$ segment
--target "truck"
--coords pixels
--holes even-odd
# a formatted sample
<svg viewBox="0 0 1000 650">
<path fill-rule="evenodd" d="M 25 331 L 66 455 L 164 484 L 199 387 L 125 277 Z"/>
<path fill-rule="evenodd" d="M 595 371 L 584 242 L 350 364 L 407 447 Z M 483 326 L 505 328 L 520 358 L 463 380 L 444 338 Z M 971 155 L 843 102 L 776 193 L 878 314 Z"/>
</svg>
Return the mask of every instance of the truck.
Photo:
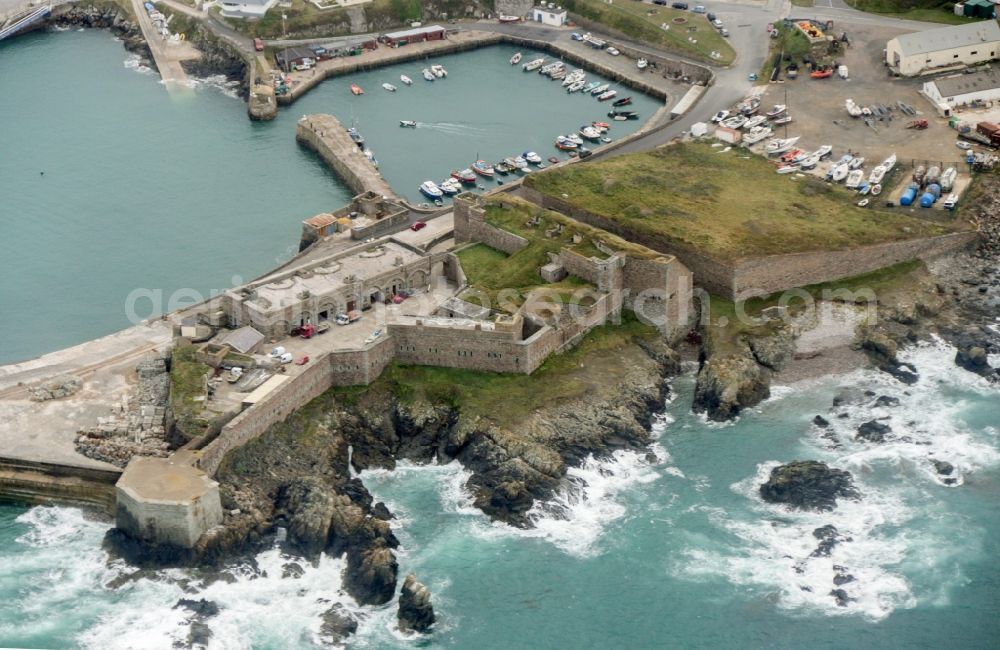
<svg viewBox="0 0 1000 650">
<path fill-rule="evenodd" d="M 336 324 L 342 326 L 347 325 L 358 320 L 361 316 L 360 311 L 352 310 L 345 313 L 338 314 L 335 320 Z"/>
<path fill-rule="evenodd" d="M 990 140 L 993 145 L 1000 146 L 1000 125 L 989 122 L 979 122 L 976 126 L 976 132 Z"/>
</svg>

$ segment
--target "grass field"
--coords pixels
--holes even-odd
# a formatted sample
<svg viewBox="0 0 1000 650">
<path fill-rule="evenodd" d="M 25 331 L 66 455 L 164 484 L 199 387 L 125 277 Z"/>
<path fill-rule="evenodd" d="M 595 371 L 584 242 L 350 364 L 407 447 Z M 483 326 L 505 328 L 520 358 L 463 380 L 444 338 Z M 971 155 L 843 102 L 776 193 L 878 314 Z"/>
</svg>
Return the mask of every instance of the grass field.
<svg viewBox="0 0 1000 650">
<path fill-rule="evenodd" d="M 961 228 L 956 224 L 938 224 L 897 213 L 860 208 L 853 204 L 854 193 L 814 178 L 796 179 L 775 174 L 775 166 L 763 158 L 737 150 L 725 153 L 704 143 L 677 145 L 645 153 L 618 156 L 607 160 L 539 173 L 524 180 L 528 186 L 553 196 L 569 195 L 569 202 L 619 223 L 637 235 L 653 234 L 678 244 L 690 246 L 711 257 L 725 261 L 746 257 L 817 250 L 834 250 L 869 244 L 944 234 Z"/>
<path fill-rule="evenodd" d="M 568 0 L 560 4 L 568 10 L 585 18 L 599 22 L 623 33 L 634 40 L 657 46 L 684 55 L 710 62 L 727 65 L 735 59 L 736 53 L 725 38 L 720 35 L 708 22 L 704 15 L 681 10 L 624 0 L 611 4 L 596 0 Z M 672 23 L 673 19 L 680 17 L 687 20 L 682 24 Z M 663 24 L 671 26 L 668 30 L 661 29 Z M 717 57 L 710 56 L 713 51 L 718 53 Z"/>
<path fill-rule="evenodd" d="M 886 15 L 901 19 L 948 24 L 963 24 L 980 20 L 980 18 L 970 18 L 955 15 L 952 8 L 954 3 L 919 0 L 844 0 L 848 5 L 865 12 Z"/>
</svg>

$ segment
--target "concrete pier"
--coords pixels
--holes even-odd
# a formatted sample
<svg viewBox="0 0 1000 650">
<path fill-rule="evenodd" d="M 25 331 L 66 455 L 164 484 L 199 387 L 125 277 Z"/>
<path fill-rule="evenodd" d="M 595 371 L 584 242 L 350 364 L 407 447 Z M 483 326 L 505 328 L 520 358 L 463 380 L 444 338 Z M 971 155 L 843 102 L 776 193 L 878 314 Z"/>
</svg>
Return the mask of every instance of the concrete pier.
<svg viewBox="0 0 1000 650">
<path fill-rule="evenodd" d="M 143 5 L 142 0 L 132 0 L 132 6 L 146 42 L 152 54 L 156 66 L 167 89 L 172 92 L 189 88 L 188 78 L 181 65 L 181 61 L 198 59 L 202 55 L 194 46 L 186 42 L 172 42 L 164 39 L 153 24 Z"/>
<path fill-rule="evenodd" d="M 344 127 L 335 116 L 323 114 L 306 115 L 299 120 L 296 131 L 296 138 L 300 143 L 316 152 L 357 195 L 371 192 L 382 197 L 397 198 L 392 188 L 349 135 Z"/>
</svg>

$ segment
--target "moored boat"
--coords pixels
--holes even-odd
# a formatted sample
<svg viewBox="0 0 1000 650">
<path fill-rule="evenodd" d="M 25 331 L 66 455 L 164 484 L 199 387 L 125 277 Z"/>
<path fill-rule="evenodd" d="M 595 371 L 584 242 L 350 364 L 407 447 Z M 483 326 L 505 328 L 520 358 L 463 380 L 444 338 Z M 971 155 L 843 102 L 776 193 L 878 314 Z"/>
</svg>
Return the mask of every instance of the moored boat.
<svg viewBox="0 0 1000 650">
<path fill-rule="evenodd" d="M 350 89 L 353 94 L 357 96 L 364 94 L 364 93 L 363 89 L 358 85 L 353 83 L 350 85 Z"/>
<path fill-rule="evenodd" d="M 542 162 L 541 158 L 536 152 L 530 151 L 526 151 L 522 155 L 526 161 L 532 164 L 538 164 Z"/>
<path fill-rule="evenodd" d="M 632 96 L 626 96 L 628 97 L 620 98 L 613 102 L 612 106 L 617 107 L 628 105 L 632 103 Z"/>
<path fill-rule="evenodd" d="M 580 128 L 579 134 L 584 138 L 592 140 L 599 140 L 601 136 L 601 131 L 593 126 L 584 126 Z"/>
<path fill-rule="evenodd" d="M 472 165 L 472 169 L 475 173 L 488 178 L 492 178 L 495 173 L 495 168 L 484 160 L 477 160 Z"/>
<path fill-rule="evenodd" d="M 513 158 L 513 162 L 515 169 L 519 170 L 523 170 L 528 168 L 528 162 L 524 156 L 518 156 Z"/>
<path fill-rule="evenodd" d="M 876 166 L 871 170 L 868 181 L 870 184 L 875 185 L 880 184 L 886 174 L 886 170 L 883 164 L 881 164 Z"/>
<path fill-rule="evenodd" d="M 580 136 L 575 133 L 570 133 L 562 137 L 564 137 L 568 140 L 578 145 L 583 145 L 583 140 Z"/>
<path fill-rule="evenodd" d="M 600 86 L 602 82 L 596 81 L 592 81 L 587 84 L 584 89 L 584 92 L 589 94 L 596 88 Z"/>
<path fill-rule="evenodd" d="M 398 89 L 394 85 L 387 83 L 382 83 L 381 85 L 383 89 L 390 92 L 394 92 Z"/>
<path fill-rule="evenodd" d="M 608 90 L 610 85 L 606 83 L 599 85 L 590 91 L 590 94 L 594 96 L 600 95 Z"/>
<path fill-rule="evenodd" d="M 550 73 L 550 78 L 554 80 L 560 80 L 566 77 L 567 74 L 564 68 L 560 68 Z"/>
<path fill-rule="evenodd" d="M 522 69 L 527 72 L 533 71 L 541 67 L 544 63 L 544 58 L 537 58 L 527 63 L 523 64 Z"/>
<path fill-rule="evenodd" d="M 610 127 L 610 124 L 606 122 L 596 121 L 591 123 L 591 125 L 601 131 L 602 133 L 607 131 Z"/>
<path fill-rule="evenodd" d="M 882 163 L 886 173 L 891 171 L 895 165 L 897 161 L 897 157 L 895 153 L 893 153 L 886 159 Z"/>
<path fill-rule="evenodd" d="M 433 75 L 438 78 L 442 78 L 447 77 L 448 74 L 446 70 L 441 64 L 435 64 L 430 67 L 430 69 Z"/>
<path fill-rule="evenodd" d="M 363 147 L 365 140 L 364 138 L 356 128 L 351 127 L 346 130 L 349 136 L 359 147 L 359 148 Z"/>
<path fill-rule="evenodd" d="M 439 184 L 439 188 L 445 195 L 455 195 L 462 191 L 461 183 L 453 178 L 447 178 Z"/>
<path fill-rule="evenodd" d="M 850 169 L 855 170 L 861 168 L 865 161 L 865 157 L 853 157 L 849 162 Z"/>
<path fill-rule="evenodd" d="M 459 171 L 452 170 L 451 177 L 467 184 L 476 184 L 476 174 L 470 169 L 467 168 Z"/>
<path fill-rule="evenodd" d="M 503 23 L 515 23 L 520 22 L 521 18 L 515 15 L 509 15 L 500 14 L 498 17 L 498 22 Z"/>
<path fill-rule="evenodd" d="M 499 161 L 493 165 L 494 169 L 497 174 L 504 175 L 508 175 L 512 171 L 514 171 L 514 167 L 513 164 L 509 164 L 505 161 Z"/>
<path fill-rule="evenodd" d="M 427 68 L 423 68 L 421 72 L 424 79 L 428 81 L 435 81 L 435 75 Z"/>
<path fill-rule="evenodd" d="M 443 195 L 443 191 L 437 184 L 429 180 L 425 180 L 420 186 L 420 191 L 429 198 L 434 199 L 438 199 Z"/>
<path fill-rule="evenodd" d="M 582 79 L 572 84 L 567 88 L 567 93 L 573 93 L 581 91 L 584 87 L 585 83 Z"/>
<path fill-rule="evenodd" d="M 519 63 L 522 59 L 522 53 L 520 52 L 516 52 L 510 59 L 509 61 L 510 65 L 515 65 Z"/>
<path fill-rule="evenodd" d="M 638 114 L 633 111 L 617 111 L 613 110 L 608 112 L 607 116 L 616 121 L 635 120 L 639 118 Z"/>
<path fill-rule="evenodd" d="M 413 81 L 409 76 L 405 75 L 400 75 L 400 81 L 406 85 L 412 85 Z"/>
<path fill-rule="evenodd" d="M 613 98 L 617 95 L 617 91 L 612 89 L 605 92 L 599 95 L 598 98 L 599 101 L 606 101 Z"/>
<path fill-rule="evenodd" d="M 555 141 L 555 145 L 558 149 L 567 151 L 576 150 L 579 146 L 574 142 L 570 141 L 565 135 L 559 135 Z"/>
</svg>

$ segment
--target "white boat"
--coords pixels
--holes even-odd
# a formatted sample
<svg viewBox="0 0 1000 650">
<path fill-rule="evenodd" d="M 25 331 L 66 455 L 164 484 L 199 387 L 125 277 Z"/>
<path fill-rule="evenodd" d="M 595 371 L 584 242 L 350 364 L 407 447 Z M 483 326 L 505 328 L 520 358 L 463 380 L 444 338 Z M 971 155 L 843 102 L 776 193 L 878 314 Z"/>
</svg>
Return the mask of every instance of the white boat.
<svg viewBox="0 0 1000 650">
<path fill-rule="evenodd" d="M 764 123 L 768 119 L 762 115 L 755 115 L 749 119 L 744 122 L 740 128 L 748 130 L 752 129 Z"/>
<path fill-rule="evenodd" d="M 815 155 L 811 155 L 800 163 L 800 169 L 807 170 L 815 168 L 819 162 L 819 157 Z"/>
<path fill-rule="evenodd" d="M 401 75 L 400 77 L 400 81 L 406 85 L 411 85 L 413 84 L 413 80 L 409 77 L 406 75 Z"/>
<path fill-rule="evenodd" d="M 738 129 L 744 125 L 748 120 L 747 116 L 741 115 L 737 115 L 728 118 L 721 122 L 721 126 L 733 129 Z"/>
<path fill-rule="evenodd" d="M 780 166 L 777 170 L 777 174 L 786 174 L 791 173 L 797 171 L 797 167 L 795 165 L 788 164 Z"/>
<path fill-rule="evenodd" d="M 513 55 L 509 61 L 510 65 L 515 65 L 519 63 L 522 59 L 522 52 L 518 52 Z"/>
<path fill-rule="evenodd" d="M 755 144 L 771 136 L 773 130 L 769 127 L 763 126 L 758 126 L 750 130 L 743 138 L 743 142 L 747 144 Z"/>
<path fill-rule="evenodd" d="M 431 72 L 438 78 L 442 78 L 447 77 L 448 74 L 446 70 L 441 64 L 435 64 L 430 67 Z"/>
<path fill-rule="evenodd" d="M 542 66 L 544 62 L 544 58 L 538 58 L 522 65 L 523 71 L 532 71 L 537 69 Z"/>
<path fill-rule="evenodd" d="M 567 88 L 567 93 L 573 93 L 581 91 L 584 87 L 586 82 L 583 80 L 579 80 L 574 83 Z"/>
<path fill-rule="evenodd" d="M 579 146 L 577 143 L 572 141 L 564 135 L 559 135 L 555 141 L 555 145 L 558 149 L 568 151 L 575 151 Z"/>
<path fill-rule="evenodd" d="M 855 170 L 859 169 L 863 165 L 865 161 L 865 157 L 853 157 L 849 162 L 849 167 L 851 170 Z"/>
<path fill-rule="evenodd" d="M 881 164 L 874 167 L 871 171 L 869 175 L 868 182 L 872 185 L 880 184 L 886 173 L 886 168 Z"/>
<path fill-rule="evenodd" d="M 870 200 L 871 199 L 865 198 L 858 201 L 857 205 L 860 207 L 865 207 L 869 204 Z"/>
<path fill-rule="evenodd" d="M 895 165 L 897 161 L 897 157 L 895 153 L 894 153 L 882 162 L 882 165 L 885 169 L 886 174 L 891 171 Z"/>
<path fill-rule="evenodd" d="M 881 193 L 882 189 L 882 184 L 877 183 L 870 186 L 870 194 L 873 196 L 877 196 Z"/>
<path fill-rule="evenodd" d="M 390 92 L 394 92 L 398 89 L 394 85 L 387 83 L 382 83 L 381 85 L 383 89 L 384 89 Z"/>
<path fill-rule="evenodd" d="M 518 156 L 513 159 L 514 165 L 518 170 L 527 169 L 528 167 L 528 162 L 524 156 Z"/>
<path fill-rule="evenodd" d="M 617 94 L 617 90 L 612 89 L 605 92 L 599 95 L 598 98 L 599 101 L 605 101 L 614 98 Z"/>
<path fill-rule="evenodd" d="M 862 114 L 862 109 L 855 103 L 853 99 L 849 98 L 845 102 L 845 107 L 848 113 L 852 117 L 860 117 Z"/>
<path fill-rule="evenodd" d="M 366 148 L 362 151 L 368 161 L 377 169 L 379 167 L 379 163 L 375 157 L 374 152 L 370 148 Z"/>
<path fill-rule="evenodd" d="M 567 76 L 565 68 L 559 68 L 549 73 L 550 78 L 554 80 L 560 80 Z"/>
<path fill-rule="evenodd" d="M 823 145 L 813 153 L 814 155 L 821 159 L 829 155 L 832 151 L 832 145 Z"/>
<path fill-rule="evenodd" d="M 784 139 L 773 139 L 766 144 L 766 152 L 769 154 L 776 154 L 783 153 L 791 149 L 799 139 L 800 136 Z"/>
<path fill-rule="evenodd" d="M 573 144 L 582 145 L 584 140 L 578 135 L 574 133 L 571 133 L 565 136 L 559 136 L 564 137 L 569 141 L 575 143 Z"/>
<path fill-rule="evenodd" d="M 562 85 L 567 86 L 577 82 L 584 79 L 586 75 L 586 73 L 578 69 L 566 75 Z"/>
<path fill-rule="evenodd" d="M 538 164 L 542 162 L 542 158 L 535 151 L 529 151 L 522 154 L 526 161 L 532 164 Z"/>
<path fill-rule="evenodd" d="M 440 198 L 443 194 L 443 192 L 437 184 L 429 180 L 425 180 L 420 186 L 420 191 L 429 198 L 435 199 Z"/>
<path fill-rule="evenodd" d="M 417 124 L 416 121 L 410 120 L 400 120 L 400 127 L 411 128 L 416 128 Z"/>
<path fill-rule="evenodd" d="M 773 125 L 782 125 L 787 124 L 792 122 L 792 117 L 787 114 L 777 118 L 777 119 L 773 120 Z"/>
<path fill-rule="evenodd" d="M 422 69 L 422 74 L 425 80 L 430 81 L 435 81 L 435 75 L 427 68 Z"/>
<path fill-rule="evenodd" d="M 766 118 L 770 119 L 774 119 L 785 113 L 787 106 L 782 104 L 778 104 L 773 106 L 773 108 L 765 113 Z"/>
<path fill-rule="evenodd" d="M 847 188 L 855 189 L 859 187 L 863 181 L 864 177 L 864 171 L 861 169 L 852 169 L 848 175 L 845 184 Z"/>
<path fill-rule="evenodd" d="M 641 70 L 645 69 L 648 65 L 648 61 L 644 58 L 641 58 L 637 60 L 637 68 Z"/>
<path fill-rule="evenodd" d="M 831 180 L 834 182 L 839 182 L 845 179 L 848 175 L 850 171 L 846 163 L 840 163 L 835 166 L 831 171 Z"/>
<path fill-rule="evenodd" d="M 446 195 L 455 195 L 462 191 L 461 184 L 457 179 L 452 178 L 448 178 L 438 184 L 439 189 Z"/>
<path fill-rule="evenodd" d="M 557 61 L 544 66 L 539 70 L 539 74 L 546 75 L 550 75 L 558 70 L 563 69 L 565 64 L 561 61 Z"/>
<path fill-rule="evenodd" d="M 596 140 L 600 139 L 601 135 L 601 131 L 593 126 L 585 126 L 580 129 L 579 134 L 584 138 L 592 140 Z"/>
<path fill-rule="evenodd" d="M 605 92 L 610 88 L 609 84 L 601 84 L 590 91 L 590 95 L 596 96 L 601 94 Z"/>
<path fill-rule="evenodd" d="M 940 180 L 940 185 L 943 191 L 951 191 L 957 178 L 957 170 L 953 167 L 948 167 L 942 174 Z"/>
</svg>

